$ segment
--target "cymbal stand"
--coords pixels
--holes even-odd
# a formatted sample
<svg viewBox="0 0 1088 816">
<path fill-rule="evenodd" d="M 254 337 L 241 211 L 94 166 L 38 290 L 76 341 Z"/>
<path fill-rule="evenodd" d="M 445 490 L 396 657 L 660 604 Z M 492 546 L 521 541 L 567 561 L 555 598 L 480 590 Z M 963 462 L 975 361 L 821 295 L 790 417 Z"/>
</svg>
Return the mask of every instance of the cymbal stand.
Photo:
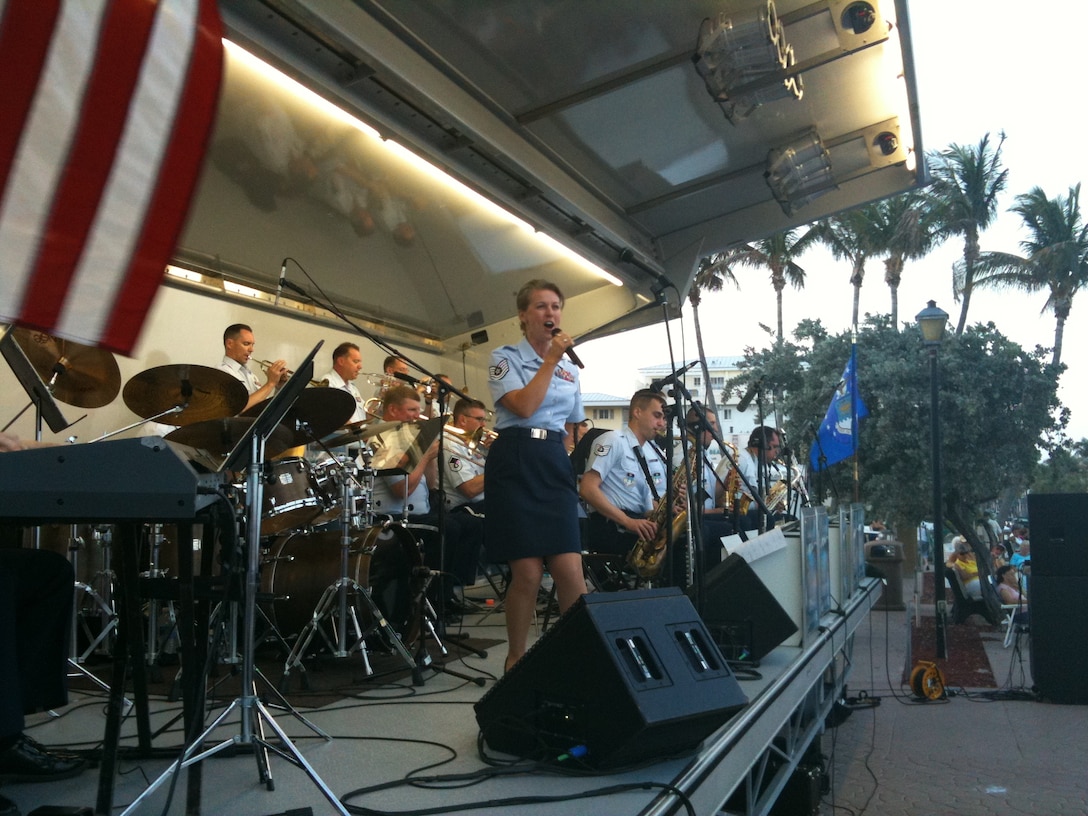
<svg viewBox="0 0 1088 816">
<path fill-rule="evenodd" d="M 253 436 L 246 481 L 247 488 L 246 563 L 243 591 L 244 602 L 241 695 L 224 708 L 208 727 L 187 746 L 176 762 L 148 786 L 120 815 L 127 816 L 176 772 L 240 744 L 252 746 L 257 763 L 259 779 L 271 791 L 275 788 L 269 761 L 270 750 L 302 769 L 338 813 L 345 816 L 350 814 L 275 720 L 271 713 L 256 693 L 256 677 L 261 674 L 254 664 L 256 617 L 256 599 L 259 581 L 260 551 L 260 528 L 263 491 L 262 464 L 265 459 L 265 437 L 256 432 Z M 222 725 L 236 708 L 239 712 L 240 733 L 203 751 L 203 743 Z M 323 738 L 331 740 L 331 736 L 303 717 L 280 696 L 281 701 L 293 716 Z M 279 746 L 272 744 L 266 737 L 265 726 L 274 731 L 280 742 Z"/>
<path fill-rule="evenodd" d="M 444 673 L 475 684 L 482 687 L 486 682 L 483 677 L 468 675 L 449 668 L 445 663 L 433 660 L 426 645 L 428 635 L 434 640 L 444 658 L 449 653 L 438 636 L 435 624 L 437 617 L 426 593 L 432 574 L 428 571 L 419 592 L 416 613 L 420 622 L 415 661 L 417 672 L 421 674 L 422 670 L 428 667 L 437 673 Z"/>
<path fill-rule="evenodd" d="M 92 585 L 79 580 L 79 552 L 85 545 L 84 539 L 79 535 L 77 524 L 69 527 L 69 559 L 76 576 L 74 587 L 76 601 L 73 605 L 73 614 L 71 624 L 69 666 L 105 691 L 109 692 L 109 686 L 83 665 L 87 658 L 91 654 L 116 630 L 117 622 L 116 612 L 111 602 L 106 600 Z M 83 621 L 83 629 L 90 642 L 88 646 L 81 654 L 78 650 L 78 635 L 80 623 L 83 616 L 79 592 L 85 601 L 89 597 L 103 622 L 99 635 L 95 636 Z M 111 580 L 108 560 L 105 560 L 103 573 L 109 590 Z"/>
<path fill-rule="evenodd" d="M 302 660 L 315 636 L 319 634 L 335 658 L 346 658 L 358 650 L 362 658 L 367 677 L 373 674 L 365 642 L 366 636 L 375 631 L 379 632 L 388 646 L 399 655 L 408 667 L 413 669 L 413 683 L 422 686 L 423 680 L 413 657 L 390 625 L 366 588 L 348 575 L 353 541 L 352 533 L 358 525 L 359 518 L 355 511 L 355 476 L 342 464 L 344 476 L 341 480 L 341 529 L 340 576 L 334 583 L 325 588 L 307 624 L 303 629 L 286 661 L 280 689 L 285 690 L 289 681 L 289 673 L 293 667 L 299 667 L 304 686 L 308 688 L 308 680 Z M 367 607 L 372 622 L 365 631 L 360 624 L 358 613 L 360 603 Z M 369 509 L 372 472 L 366 467 L 371 476 L 363 489 L 365 505 Z M 347 648 L 349 619 L 355 644 Z M 332 639 L 321 626 L 326 620 L 332 625 Z M 349 605 L 349 594 L 353 600 Z"/>
<path fill-rule="evenodd" d="M 160 625 L 161 602 L 154 592 L 148 602 L 148 631 L 146 645 L 146 661 L 150 668 L 156 666 L 163 646 L 177 630 L 177 621 L 173 601 L 166 601 L 165 608 L 170 626 L 166 629 L 166 638 L 162 638 L 162 629 Z M 151 524 L 149 535 L 149 568 L 147 574 L 148 578 L 154 579 L 166 576 L 166 571 L 160 569 L 161 547 L 165 540 L 162 523 Z M 177 546 L 182 546 L 182 542 L 178 541 Z"/>
</svg>

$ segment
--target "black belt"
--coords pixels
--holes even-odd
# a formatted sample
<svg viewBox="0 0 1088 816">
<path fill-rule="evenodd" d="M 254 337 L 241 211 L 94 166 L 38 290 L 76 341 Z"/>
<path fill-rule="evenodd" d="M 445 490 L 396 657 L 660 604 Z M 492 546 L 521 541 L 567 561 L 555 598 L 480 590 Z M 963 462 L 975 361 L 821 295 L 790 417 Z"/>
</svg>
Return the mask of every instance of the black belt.
<svg viewBox="0 0 1088 816">
<path fill-rule="evenodd" d="M 556 442 L 561 442 L 563 438 L 563 433 L 558 431 L 536 428 L 515 427 L 511 428 L 498 429 L 499 436 L 507 435 Z"/>
</svg>

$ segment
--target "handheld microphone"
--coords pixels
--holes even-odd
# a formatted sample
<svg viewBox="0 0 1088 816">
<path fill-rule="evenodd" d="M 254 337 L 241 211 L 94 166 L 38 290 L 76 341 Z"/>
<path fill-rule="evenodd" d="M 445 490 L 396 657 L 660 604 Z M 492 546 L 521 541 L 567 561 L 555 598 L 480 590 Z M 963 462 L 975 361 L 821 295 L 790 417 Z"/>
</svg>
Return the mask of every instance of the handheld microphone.
<svg viewBox="0 0 1088 816">
<path fill-rule="evenodd" d="M 565 351 L 570 360 L 580 368 L 584 368 L 584 365 L 572 347 L 568 347 Z M 553 337 L 557 335 L 563 331 L 558 327 L 556 327 L 549 321 L 544 325 L 551 329 L 551 333 Z"/>
<path fill-rule="evenodd" d="M 660 392 L 667 386 L 675 383 L 689 370 L 699 363 L 698 359 L 675 371 L 671 374 L 661 379 L 653 381 L 649 386 L 651 390 Z"/>
<path fill-rule="evenodd" d="M 284 258 L 281 264 L 281 270 L 274 302 L 274 306 L 278 306 L 286 280 L 286 272 L 287 258 Z"/>
</svg>

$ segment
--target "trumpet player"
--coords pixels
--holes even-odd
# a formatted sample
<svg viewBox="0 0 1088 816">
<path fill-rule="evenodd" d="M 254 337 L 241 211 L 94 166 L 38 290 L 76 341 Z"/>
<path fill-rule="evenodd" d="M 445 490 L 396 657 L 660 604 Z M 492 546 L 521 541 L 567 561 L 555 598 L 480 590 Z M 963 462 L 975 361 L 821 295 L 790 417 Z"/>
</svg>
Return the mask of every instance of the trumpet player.
<svg viewBox="0 0 1088 816">
<path fill-rule="evenodd" d="M 639 540 L 653 540 L 657 534 L 658 524 L 647 517 L 658 499 L 666 494 L 667 465 L 651 442 L 666 427 L 666 405 L 664 397 L 659 392 L 644 389 L 634 392 L 629 404 L 629 422 L 621 430 L 604 432 L 594 441 L 579 488 L 580 496 L 590 507 L 586 530 L 585 548 L 595 552 L 626 555 Z"/>
<path fill-rule="evenodd" d="M 365 421 L 367 417 L 364 400 L 354 381 L 359 375 L 362 369 L 362 359 L 360 349 L 356 344 L 349 342 L 343 342 L 332 351 L 332 370 L 317 379 L 327 381 L 330 388 L 337 388 L 345 391 L 351 395 L 355 401 L 355 410 L 347 424 Z"/>
<path fill-rule="evenodd" d="M 267 381 L 262 385 L 259 379 L 247 366 L 255 348 L 255 339 L 251 328 L 247 325 L 239 323 L 228 326 L 223 332 L 224 355 L 219 367 L 235 377 L 246 387 L 249 397 L 244 410 L 272 396 L 277 386 L 287 379 L 287 369 L 285 360 L 278 360 L 268 365 L 265 373 Z"/>
<path fill-rule="evenodd" d="M 485 404 L 477 399 L 459 399 L 454 406 L 451 421 L 447 427 L 451 432 L 447 434 L 443 465 L 444 469 L 443 487 L 447 509 L 484 515 L 484 467 L 487 461 L 478 447 L 470 443 L 485 429 L 487 414 Z"/>
</svg>

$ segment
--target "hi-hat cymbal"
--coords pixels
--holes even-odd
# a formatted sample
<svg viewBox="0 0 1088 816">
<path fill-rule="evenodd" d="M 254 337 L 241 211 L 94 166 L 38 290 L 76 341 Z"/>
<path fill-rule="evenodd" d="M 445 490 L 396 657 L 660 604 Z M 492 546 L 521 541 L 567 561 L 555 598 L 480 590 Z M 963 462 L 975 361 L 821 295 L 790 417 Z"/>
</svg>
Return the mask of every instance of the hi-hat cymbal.
<svg viewBox="0 0 1088 816">
<path fill-rule="evenodd" d="M 203 450 L 215 455 L 224 456 L 231 452 L 242 437 L 246 433 L 256 420 L 250 417 L 227 417 L 191 423 L 171 432 L 164 438 L 178 443 Z M 281 424 L 272 431 L 265 443 L 265 458 L 272 458 L 293 445 L 293 433 Z"/>
<path fill-rule="evenodd" d="M 181 426 L 235 415 L 245 407 L 248 395 L 244 385 L 229 373 L 220 369 L 188 364 L 162 365 L 143 371 L 131 378 L 125 386 L 123 393 L 124 402 L 133 412 L 144 418 L 154 417 L 174 407 L 185 406 L 179 413 L 169 414 L 157 420 L 163 423 Z"/>
<path fill-rule="evenodd" d="M 105 406 L 114 400 L 120 389 L 120 373 L 115 357 L 110 351 L 80 344 L 38 331 L 25 328 L 14 328 L 11 333 L 42 380 L 47 384 L 56 376 L 50 391 L 57 400 L 81 408 L 95 408 Z"/>
<path fill-rule="evenodd" d="M 344 425 L 354 412 L 356 403 L 354 397 L 340 388 L 315 387 L 302 390 L 295 402 L 282 419 L 282 423 L 293 431 L 296 445 L 303 445 L 326 436 Z M 266 400 L 253 406 L 244 412 L 243 416 L 259 416 L 270 400 Z"/>
</svg>

